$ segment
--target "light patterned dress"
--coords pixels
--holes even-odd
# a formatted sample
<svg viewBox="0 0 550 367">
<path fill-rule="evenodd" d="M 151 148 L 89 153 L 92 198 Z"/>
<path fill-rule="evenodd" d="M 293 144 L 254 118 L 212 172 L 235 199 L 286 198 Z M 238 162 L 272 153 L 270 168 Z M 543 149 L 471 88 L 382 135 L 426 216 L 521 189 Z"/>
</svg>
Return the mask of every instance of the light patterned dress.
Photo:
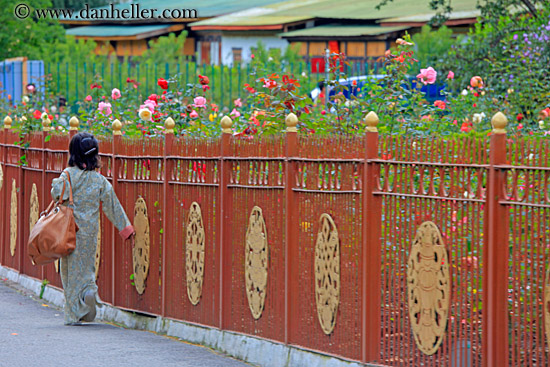
<svg viewBox="0 0 550 367">
<path fill-rule="evenodd" d="M 100 306 L 101 302 L 97 294 L 97 286 L 95 280 L 95 258 L 97 242 L 99 207 L 101 201 L 104 213 L 120 232 L 122 237 L 126 238 L 133 232 L 133 228 L 111 185 L 104 176 L 95 171 L 87 171 L 81 170 L 77 167 L 68 167 L 59 178 L 53 180 L 51 193 L 54 200 L 58 200 L 62 190 L 63 182 L 66 178 L 66 171 L 70 174 L 73 189 L 74 211 L 75 221 L 79 228 L 76 234 L 76 248 L 73 253 L 61 259 L 61 276 L 65 297 L 64 318 L 65 324 L 72 324 L 80 321 L 90 310 L 84 301 L 85 291 L 92 290 L 96 295 L 96 301 Z M 64 204 L 68 205 L 69 193 L 67 184 L 64 196 Z"/>
</svg>

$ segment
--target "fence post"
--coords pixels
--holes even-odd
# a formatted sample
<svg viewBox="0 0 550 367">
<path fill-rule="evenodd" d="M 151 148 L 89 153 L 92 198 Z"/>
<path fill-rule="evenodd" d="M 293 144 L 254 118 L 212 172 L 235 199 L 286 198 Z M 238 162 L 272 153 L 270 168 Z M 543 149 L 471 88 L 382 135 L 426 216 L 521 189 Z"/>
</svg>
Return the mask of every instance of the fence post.
<svg viewBox="0 0 550 367">
<path fill-rule="evenodd" d="M 219 195 L 221 205 L 219 219 L 220 223 L 219 252 L 219 262 L 220 280 L 218 284 L 219 288 L 219 327 L 222 329 L 227 329 L 227 324 L 231 314 L 231 271 L 232 239 L 231 229 L 232 225 L 231 217 L 233 212 L 232 197 L 231 192 L 227 189 L 230 183 L 231 177 L 232 162 L 226 160 L 230 153 L 231 136 L 233 132 L 232 127 L 233 122 L 229 116 L 224 116 L 221 120 L 222 133 L 220 151 L 220 178 Z"/>
<path fill-rule="evenodd" d="M 291 162 L 298 154 L 297 128 L 298 118 L 294 113 L 289 113 L 285 120 L 286 125 L 285 150 L 285 210 L 286 214 L 285 221 L 285 336 L 284 340 L 286 344 L 290 344 L 292 337 L 292 327 L 297 325 L 296 319 L 297 315 L 294 309 L 295 304 L 294 300 L 297 294 L 296 287 L 299 280 L 295 264 L 296 254 L 297 248 L 296 244 L 298 235 L 296 232 L 297 224 L 297 220 L 294 208 L 295 202 L 295 197 L 293 189 L 296 181 L 296 169 L 295 162 Z"/>
<path fill-rule="evenodd" d="M 47 160 L 46 153 L 46 149 L 49 149 L 49 143 L 47 140 L 49 133 L 48 128 L 47 130 L 43 123 L 43 127 L 42 134 L 43 138 L 41 143 L 42 147 L 42 155 L 41 153 L 42 161 L 42 196 L 40 202 L 41 208 L 40 212 L 45 209 L 47 197 L 49 192 L 48 188 L 51 187 L 47 182 L 46 175 L 47 168 L 46 165 Z M 43 265 L 41 268 L 41 275 L 42 279 L 45 279 L 46 273 L 46 269 Z"/>
<path fill-rule="evenodd" d="M 74 116 L 70 118 L 69 123 L 70 127 L 69 128 L 69 136 L 71 140 L 78 132 L 79 122 L 79 121 L 77 117 L 75 116 Z"/>
<path fill-rule="evenodd" d="M 166 314 L 166 299 L 167 257 L 167 237 L 170 233 L 167 229 L 169 228 L 168 223 L 169 213 L 170 217 L 174 211 L 173 189 L 170 185 L 170 181 L 173 170 L 173 160 L 167 158 L 172 155 L 172 149 L 174 138 L 174 133 L 175 121 L 169 116 L 165 121 L 165 135 L 164 150 L 163 165 L 164 169 L 162 174 L 164 182 L 163 186 L 162 225 L 162 243 L 161 290 L 161 314 L 164 318 Z"/>
<path fill-rule="evenodd" d="M 118 197 L 117 186 L 118 176 L 119 172 L 118 165 L 116 160 L 118 149 L 121 143 L 122 133 L 121 131 L 122 127 L 122 123 L 117 119 L 115 119 L 112 124 L 113 133 L 112 148 L 112 163 L 111 167 L 112 171 L 112 186 L 115 193 Z M 111 225 L 111 237 L 112 241 L 111 252 L 111 260 L 112 258 L 111 267 L 111 301 L 113 306 L 117 306 L 116 297 L 117 291 L 115 291 L 116 283 L 116 270 L 115 247 L 116 237 L 117 233 L 114 225 Z"/>
<path fill-rule="evenodd" d="M 371 111 L 365 117 L 366 130 L 364 138 L 365 150 L 363 174 L 362 233 L 363 242 L 362 251 L 362 329 L 362 358 L 364 362 L 370 362 L 378 360 L 380 356 L 381 318 L 381 231 L 382 197 L 373 193 L 376 189 L 380 171 L 380 165 L 376 162 L 369 162 L 369 160 L 378 158 L 378 141 L 379 137 L 377 127 L 379 119 L 375 112 Z"/>
<path fill-rule="evenodd" d="M 507 118 L 499 111 L 492 118 L 493 131 L 490 140 L 489 172 L 486 196 L 485 246 L 483 254 L 484 267 L 483 276 L 483 350 L 484 354 L 483 365 L 504 367 L 508 366 L 508 353 L 509 349 L 508 342 L 509 333 L 508 326 L 507 293 L 508 289 L 509 229 L 509 210 L 507 206 L 500 204 L 502 192 L 505 182 L 505 171 L 498 169 L 497 165 L 506 163 L 506 132 Z"/>
<path fill-rule="evenodd" d="M 2 194 L 3 196 L 3 203 L 2 207 L 6 209 L 1 211 L 1 225 L 0 229 L 2 230 L 3 236 L 1 236 L 0 243 L 1 250 L 0 255 L 0 260 L 1 264 L 5 264 L 5 254 L 8 235 L 7 226 L 5 225 L 8 208 L 7 194 L 8 190 L 8 183 L 6 178 L 7 144 L 7 130 L 11 129 L 12 120 L 10 116 L 6 116 L 4 119 L 4 129 L 2 129 L 2 141 L 3 145 L 2 150 L 2 159 L 3 181 L 2 185 L 4 189 Z"/>
</svg>

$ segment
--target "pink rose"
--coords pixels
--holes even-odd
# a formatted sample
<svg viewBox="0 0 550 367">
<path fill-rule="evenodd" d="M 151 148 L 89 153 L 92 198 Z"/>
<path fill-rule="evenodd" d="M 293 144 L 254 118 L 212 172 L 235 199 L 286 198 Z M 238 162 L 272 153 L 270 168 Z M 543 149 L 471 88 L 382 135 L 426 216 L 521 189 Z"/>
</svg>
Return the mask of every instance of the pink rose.
<svg viewBox="0 0 550 367">
<path fill-rule="evenodd" d="M 454 73 L 453 71 L 449 71 L 447 78 L 448 79 L 454 79 Z"/>
<path fill-rule="evenodd" d="M 235 109 L 233 109 L 231 113 L 229 114 L 235 118 L 241 116 L 240 112 L 239 112 Z"/>
<path fill-rule="evenodd" d="M 428 67 L 427 69 L 421 69 L 420 74 L 417 75 L 417 78 L 421 79 L 424 85 L 431 84 L 432 84 L 436 81 L 437 73 L 432 67 Z"/>
<path fill-rule="evenodd" d="M 234 99 L 234 103 L 236 107 L 242 107 L 242 103 L 240 98 L 239 98 L 235 100 Z"/>
<path fill-rule="evenodd" d="M 98 107 L 98 111 L 102 112 L 103 114 L 107 116 L 111 115 L 112 112 L 110 103 L 103 102 L 99 102 Z"/>
<path fill-rule="evenodd" d="M 194 98 L 194 102 L 193 107 L 200 108 L 205 108 L 206 106 L 206 98 L 200 96 Z"/>
<path fill-rule="evenodd" d="M 112 91 L 112 92 L 111 96 L 113 100 L 115 100 L 121 97 L 121 93 L 119 89 L 115 88 Z"/>
<path fill-rule="evenodd" d="M 87 95 L 85 99 L 87 102 L 91 102 L 92 100 L 92 96 L 91 95 Z"/>
<path fill-rule="evenodd" d="M 189 117 L 190 116 L 192 118 L 197 118 L 199 116 L 197 112 L 194 110 L 190 113 Z"/>
</svg>

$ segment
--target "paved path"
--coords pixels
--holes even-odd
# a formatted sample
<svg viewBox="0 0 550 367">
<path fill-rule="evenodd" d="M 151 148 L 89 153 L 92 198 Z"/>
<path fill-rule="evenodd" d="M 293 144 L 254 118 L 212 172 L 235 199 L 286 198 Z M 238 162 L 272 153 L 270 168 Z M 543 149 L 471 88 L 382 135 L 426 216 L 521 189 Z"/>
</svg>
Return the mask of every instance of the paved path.
<svg viewBox="0 0 550 367">
<path fill-rule="evenodd" d="M 81 326 L 63 326 L 63 312 L 52 305 L 47 305 L 33 294 L 8 281 L 0 279 L 0 367 L 80 367 L 97 366 L 166 367 L 170 366 L 187 367 L 250 367 L 250 365 L 216 353 L 209 349 L 162 336 L 149 332 L 125 329 L 105 323 L 92 323 Z"/>
</svg>

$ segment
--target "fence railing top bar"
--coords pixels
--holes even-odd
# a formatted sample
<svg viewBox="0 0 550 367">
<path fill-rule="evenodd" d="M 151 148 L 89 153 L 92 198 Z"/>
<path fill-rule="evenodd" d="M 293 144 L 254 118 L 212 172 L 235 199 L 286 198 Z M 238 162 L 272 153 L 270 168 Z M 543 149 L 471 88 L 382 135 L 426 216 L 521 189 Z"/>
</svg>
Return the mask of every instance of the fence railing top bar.
<svg viewBox="0 0 550 367">
<path fill-rule="evenodd" d="M 364 159 L 358 158 L 316 158 L 294 157 L 290 157 L 286 160 L 291 161 L 312 162 L 321 162 L 348 163 L 364 163 L 365 161 Z"/>
<path fill-rule="evenodd" d="M 135 155 L 130 155 L 114 154 L 110 154 L 110 155 L 120 159 L 164 159 L 164 156 L 158 155 L 145 155 L 141 154 Z"/>
<path fill-rule="evenodd" d="M 498 202 L 503 205 L 518 206 L 522 206 L 538 208 L 542 208 L 546 209 L 550 208 L 550 204 L 544 204 L 530 203 L 517 201 L 503 200 L 502 200 Z"/>
<path fill-rule="evenodd" d="M 431 200 L 443 200 L 447 201 L 468 202 L 472 202 L 485 203 L 486 201 L 485 199 L 475 198 L 468 198 L 449 196 L 443 196 L 423 194 L 402 193 L 398 192 L 389 192 L 377 190 L 373 192 L 374 195 L 393 196 L 405 197 L 410 198 L 415 198 Z"/>
<path fill-rule="evenodd" d="M 171 156 L 166 156 L 166 159 L 175 160 L 206 160 L 213 161 L 218 160 L 222 157 L 218 156 L 185 156 L 169 155 Z"/>
<path fill-rule="evenodd" d="M 489 164 L 461 163 L 444 163 L 434 162 L 412 161 L 385 160 L 383 159 L 367 159 L 367 163 L 395 164 L 406 165 L 416 165 L 429 166 L 450 167 L 454 167 L 475 168 L 489 168 Z"/>
<path fill-rule="evenodd" d="M 288 159 L 284 157 L 280 157 L 256 156 L 225 156 L 220 158 L 223 160 L 232 161 L 285 161 Z"/>
<path fill-rule="evenodd" d="M 534 171 L 539 170 L 546 171 L 550 171 L 550 167 L 529 166 L 521 165 L 495 165 L 495 168 L 500 169 L 509 170 L 513 169 L 518 170 L 530 170 Z"/>
</svg>

